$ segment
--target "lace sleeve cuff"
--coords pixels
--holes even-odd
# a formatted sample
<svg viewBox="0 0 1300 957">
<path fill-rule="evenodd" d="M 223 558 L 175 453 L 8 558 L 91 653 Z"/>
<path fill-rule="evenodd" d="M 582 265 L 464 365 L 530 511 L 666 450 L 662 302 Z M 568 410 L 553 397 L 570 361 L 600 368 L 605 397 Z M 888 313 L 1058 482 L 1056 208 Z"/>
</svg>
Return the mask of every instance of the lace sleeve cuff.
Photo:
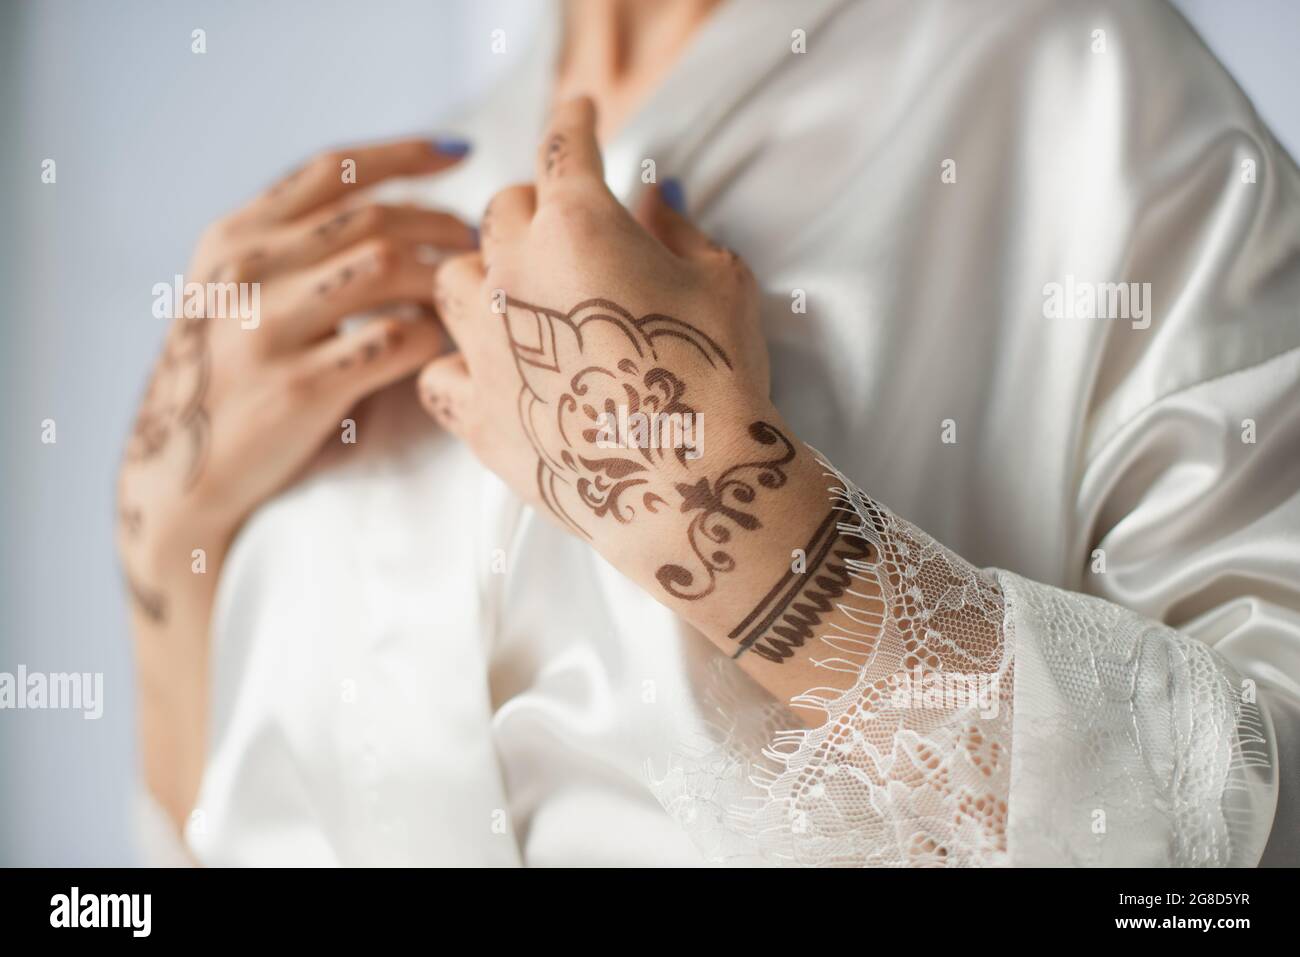
<svg viewBox="0 0 1300 957">
<path fill-rule="evenodd" d="M 739 689 L 745 680 L 728 660 L 717 663 L 708 710 L 724 717 L 709 745 L 680 749 L 653 789 L 712 859 L 720 861 L 831 866 L 1146 865 L 1254 865 L 1263 849 L 1276 796 L 1275 754 L 1267 712 L 1256 704 L 1253 689 L 1212 648 L 1110 602 L 1035 583 L 1009 573 L 980 571 L 875 502 L 832 468 L 839 535 L 854 542 L 843 558 L 851 581 L 840 599 L 838 627 L 825 627 L 813 638 L 823 666 L 857 676 L 847 691 L 813 689 L 789 701 L 789 707 L 812 709 L 821 720 L 801 723 L 779 702 L 758 703 Z"/>
</svg>

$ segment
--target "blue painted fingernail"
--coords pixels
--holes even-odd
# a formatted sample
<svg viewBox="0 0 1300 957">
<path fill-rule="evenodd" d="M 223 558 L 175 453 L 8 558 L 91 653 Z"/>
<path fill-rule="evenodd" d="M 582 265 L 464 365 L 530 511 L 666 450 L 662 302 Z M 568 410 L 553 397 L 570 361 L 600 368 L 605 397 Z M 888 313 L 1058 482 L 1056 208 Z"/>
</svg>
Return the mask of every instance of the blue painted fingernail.
<svg viewBox="0 0 1300 957">
<path fill-rule="evenodd" d="M 469 237 L 473 248 L 479 248 L 480 244 L 480 232 L 478 228 L 474 227 L 469 227 Z"/>
<path fill-rule="evenodd" d="M 467 140 L 454 137 L 438 137 L 431 140 L 431 145 L 435 152 L 445 156 L 454 157 L 463 157 L 471 151 L 471 145 Z"/>
<path fill-rule="evenodd" d="M 677 178 L 670 177 L 662 181 L 659 188 L 661 198 L 673 210 L 684 215 L 686 210 L 683 186 Z"/>
</svg>

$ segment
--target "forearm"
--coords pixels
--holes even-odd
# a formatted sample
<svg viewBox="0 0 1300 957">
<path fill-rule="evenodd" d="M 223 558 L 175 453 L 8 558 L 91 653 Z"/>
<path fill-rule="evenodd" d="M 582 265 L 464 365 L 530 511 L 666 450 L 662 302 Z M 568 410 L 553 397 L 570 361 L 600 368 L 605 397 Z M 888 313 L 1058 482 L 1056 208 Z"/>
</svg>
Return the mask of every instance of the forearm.
<svg viewBox="0 0 1300 957">
<path fill-rule="evenodd" d="M 142 767 L 147 788 L 179 829 L 183 827 L 196 798 L 206 750 L 206 721 L 208 701 L 208 632 L 216 584 L 229 539 L 225 533 L 194 533 L 168 537 L 167 542 L 129 543 L 122 549 L 130 601 L 136 665 L 138 721 Z"/>
</svg>

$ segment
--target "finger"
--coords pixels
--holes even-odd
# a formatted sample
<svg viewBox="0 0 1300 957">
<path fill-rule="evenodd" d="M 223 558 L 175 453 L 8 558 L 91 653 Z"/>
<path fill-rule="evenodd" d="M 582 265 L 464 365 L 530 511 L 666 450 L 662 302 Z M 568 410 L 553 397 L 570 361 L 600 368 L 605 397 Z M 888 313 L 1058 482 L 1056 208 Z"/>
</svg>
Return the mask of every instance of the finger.
<svg viewBox="0 0 1300 957">
<path fill-rule="evenodd" d="M 532 184 L 520 184 L 505 188 L 494 195 L 484 212 L 479 224 L 480 238 L 485 257 L 490 261 L 494 252 L 525 234 L 536 209 L 536 192 Z"/>
<path fill-rule="evenodd" d="M 337 201 L 306 217 L 277 229 L 266 245 L 265 274 L 272 275 L 309 265 L 369 238 L 386 236 L 396 240 L 443 250 L 462 251 L 475 248 L 475 231 L 450 214 L 409 205 L 400 206 L 371 203 L 356 205 L 349 199 Z"/>
<path fill-rule="evenodd" d="M 446 260 L 437 267 L 433 282 L 433 297 L 436 310 L 452 338 L 463 351 L 469 347 L 475 323 L 481 323 L 490 313 L 490 305 L 484 285 L 486 275 L 482 258 L 478 253 L 470 253 L 456 256 Z"/>
<path fill-rule="evenodd" d="M 308 401 L 328 407 L 332 413 L 342 413 L 367 396 L 418 371 L 422 366 L 450 349 L 450 341 L 437 322 L 430 318 L 406 320 L 391 315 L 368 321 L 355 331 L 338 335 L 313 346 L 292 361 L 290 376 L 299 389 L 306 393 Z"/>
<path fill-rule="evenodd" d="M 276 347 L 291 348 L 323 337 L 333 332 L 344 317 L 396 302 L 432 303 L 435 266 L 427 262 L 413 245 L 382 237 L 366 241 L 341 252 L 316 265 L 267 284 L 265 312 L 271 318 L 266 325 Z"/>
<path fill-rule="evenodd" d="M 417 390 L 422 405 L 434 420 L 452 434 L 463 437 L 467 433 L 469 417 L 473 410 L 473 384 L 464 354 L 457 352 L 436 359 L 425 366 L 417 379 Z"/>
<path fill-rule="evenodd" d="M 236 217 L 266 223 L 283 222 L 304 214 L 351 192 L 368 187 L 395 176 L 425 175 L 443 170 L 460 161 L 468 153 L 468 144 L 461 140 L 443 139 L 429 140 L 409 139 L 391 143 L 329 151 L 316 157 L 272 186 Z"/>
<path fill-rule="evenodd" d="M 680 196 L 680 187 L 674 186 L 675 181 L 666 181 L 656 187 L 644 191 L 638 200 L 634 215 L 638 222 L 674 254 L 684 258 L 697 259 L 716 252 L 718 247 L 668 201 L 674 195 Z"/>
<path fill-rule="evenodd" d="M 578 97 L 562 104 L 555 109 L 537 154 L 536 181 L 538 185 L 538 203 L 545 203 L 567 184 L 576 183 L 589 186 L 593 181 L 603 186 L 603 165 L 595 131 L 595 105 L 589 97 Z"/>
</svg>

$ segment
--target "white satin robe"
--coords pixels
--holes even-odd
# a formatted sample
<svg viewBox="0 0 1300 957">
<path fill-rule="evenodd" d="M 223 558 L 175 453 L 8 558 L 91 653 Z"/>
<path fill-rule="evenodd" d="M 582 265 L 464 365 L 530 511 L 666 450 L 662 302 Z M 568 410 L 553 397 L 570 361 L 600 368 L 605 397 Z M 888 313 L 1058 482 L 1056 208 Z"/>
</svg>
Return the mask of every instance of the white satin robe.
<svg viewBox="0 0 1300 957">
<path fill-rule="evenodd" d="M 792 427 L 867 494 L 982 569 L 1006 600 L 1004 638 L 1015 667 L 1014 704 L 993 799 L 1004 802 L 1003 838 L 948 862 L 1082 864 L 1257 863 L 1272 830 L 1272 859 L 1295 859 L 1300 663 L 1300 175 L 1184 20 L 1162 2 L 746 0 L 721 7 L 654 94 L 604 149 L 608 184 L 626 202 L 635 197 L 644 158 L 683 182 L 691 217 L 746 258 L 763 287 L 775 402 Z M 214 624 L 211 754 L 185 840 L 200 863 L 536 865 L 915 862 L 899 851 L 918 826 L 902 812 L 885 853 L 856 838 L 806 854 L 770 815 L 766 837 L 736 826 L 725 806 L 748 772 L 691 743 L 718 740 L 717 724 L 762 744 L 760 694 L 721 718 L 715 685 L 731 664 L 583 545 L 537 518 L 419 411 L 407 384 L 359 411 L 359 444 L 332 449 L 311 476 L 261 509 L 241 532 L 222 575 Z M 558 33 L 548 22 L 519 71 L 460 125 L 475 152 L 457 173 L 388 191 L 476 219 L 494 190 L 530 178 Z M 1123 320 L 1044 319 L 1044 285 L 1079 281 L 1152 283 L 1150 328 Z M 1259 683 L 1263 704 L 1253 721 L 1205 687 L 1239 687 L 1232 667 Z M 1105 810 L 1115 841 L 1098 838 L 1096 808 Z M 807 53 L 792 53 L 792 30 L 806 31 Z M 791 311 L 793 290 L 806 292 L 807 314 Z"/>
</svg>

